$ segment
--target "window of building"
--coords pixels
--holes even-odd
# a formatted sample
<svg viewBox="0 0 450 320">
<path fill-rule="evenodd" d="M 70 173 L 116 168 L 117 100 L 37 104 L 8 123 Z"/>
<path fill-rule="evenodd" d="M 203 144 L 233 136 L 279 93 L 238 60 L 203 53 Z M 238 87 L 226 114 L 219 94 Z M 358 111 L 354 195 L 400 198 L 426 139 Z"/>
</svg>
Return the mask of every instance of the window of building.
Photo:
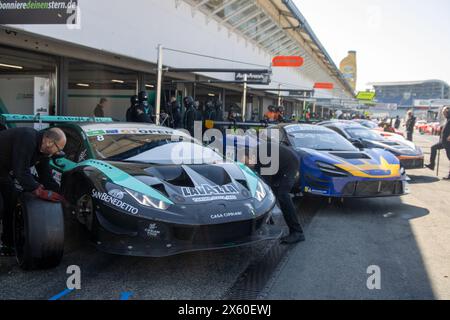
<svg viewBox="0 0 450 320">
<path fill-rule="evenodd" d="M 69 80 L 68 103 L 65 113 L 72 116 L 94 116 L 94 111 L 102 99 L 107 100 L 103 108 L 104 116 L 113 118 L 122 121 L 126 119 L 126 112 L 130 105 L 130 97 L 137 94 L 138 86 L 138 72 L 131 71 L 110 66 L 75 60 L 69 60 Z"/>
<path fill-rule="evenodd" d="M 0 111 L 18 114 L 40 114 L 42 115 L 55 114 L 56 98 L 56 62 L 54 58 L 50 56 L 40 55 L 22 50 L 0 46 Z"/>
</svg>

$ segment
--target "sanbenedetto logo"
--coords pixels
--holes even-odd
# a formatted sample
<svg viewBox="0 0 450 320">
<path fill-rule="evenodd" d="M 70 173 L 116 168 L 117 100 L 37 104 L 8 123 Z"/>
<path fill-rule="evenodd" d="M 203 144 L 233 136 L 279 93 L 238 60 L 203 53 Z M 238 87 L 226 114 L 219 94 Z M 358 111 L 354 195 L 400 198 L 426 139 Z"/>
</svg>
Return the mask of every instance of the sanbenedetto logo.
<svg viewBox="0 0 450 320">
<path fill-rule="evenodd" d="M 0 0 L 0 24 L 60 24 L 73 25 L 77 24 L 78 6 L 78 0 L 38 1 L 40 0 Z"/>
</svg>

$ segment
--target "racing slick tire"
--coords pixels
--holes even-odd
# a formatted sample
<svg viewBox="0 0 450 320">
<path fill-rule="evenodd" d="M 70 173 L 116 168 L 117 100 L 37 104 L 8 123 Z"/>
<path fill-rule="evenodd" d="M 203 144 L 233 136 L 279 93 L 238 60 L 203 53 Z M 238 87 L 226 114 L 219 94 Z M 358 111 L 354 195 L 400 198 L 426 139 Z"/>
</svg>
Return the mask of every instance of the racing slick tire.
<svg viewBox="0 0 450 320">
<path fill-rule="evenodd" d="M 14 238 L 18 265 L 24 270 L 40 270 L 53 268 L 58 266 L 62 259 L 64 251 L 64 216 L 61 203 L 54 203 L 45 201 L 38 199 L 29 193 L 22 193 L 19 198 L 18 204 L 14 213 Z"/>
</svg>

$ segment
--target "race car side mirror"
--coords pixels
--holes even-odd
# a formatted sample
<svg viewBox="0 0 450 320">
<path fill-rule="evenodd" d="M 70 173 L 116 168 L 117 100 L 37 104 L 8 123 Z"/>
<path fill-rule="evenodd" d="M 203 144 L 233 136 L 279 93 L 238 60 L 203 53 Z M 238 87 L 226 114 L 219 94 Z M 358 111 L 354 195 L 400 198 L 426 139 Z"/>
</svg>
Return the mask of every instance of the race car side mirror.
<svg viewBox="0 0 450 320">
<path fill-rule="evenodd" d="M 362 141 L 358 139 L 352 139 L 351 142 L 356 148 L 360 149 L 364 149 L 365 147 Z"/>
<path fill-rule="evenodd" d="M 52 161 L 54 165 L 60 168 L 64 168 L 66 165 L 65 166 L 64 162 L 60 161 L 61 159 L 65 158 L 66 154 L 63 152 L 61 152 L 51 157 L 51 161 Z"/>
</svg>

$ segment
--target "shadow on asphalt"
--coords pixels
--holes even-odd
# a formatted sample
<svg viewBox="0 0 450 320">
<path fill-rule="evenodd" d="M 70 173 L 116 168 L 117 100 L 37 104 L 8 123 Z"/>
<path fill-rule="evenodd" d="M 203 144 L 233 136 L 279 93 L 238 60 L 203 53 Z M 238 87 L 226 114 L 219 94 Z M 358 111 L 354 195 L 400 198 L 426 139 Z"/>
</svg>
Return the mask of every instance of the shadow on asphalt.
<svg viewBox="0 0 450 320">
<path fill-rule="evenodd" d="M 411 222 L 416 219 L 430 215 L 430 210 L 403 202 L 401 198 L 379 198 L 377 199 L 348 199 L 343 202 L 336 200 L 329 203 L 325 199 L 321 201 L 321 208 L 307 235 L 309 243 L 291 254 L 290 263 L 284 270 L 273 293 L 269 298 L 294 299 L 394 299 L 417 299 L 434 300 L 435 296 L 427 269 L 424 263 L 424 258 Z M 368 275 L 364 272 L 369 265 L 379 266 L 382 271 L 382 290 L 368 290 L 365 286 Z M 335 278 L 335 273 L 340 276 Z"/>
<path fill-rule="evenodd" d="M 438 182 L 441 180 L 437 177 L 420 175 L 407 175 L 409 176 L 411 180 L 407 183 L 412 184 L 428 184 Z"/>
</svg>

